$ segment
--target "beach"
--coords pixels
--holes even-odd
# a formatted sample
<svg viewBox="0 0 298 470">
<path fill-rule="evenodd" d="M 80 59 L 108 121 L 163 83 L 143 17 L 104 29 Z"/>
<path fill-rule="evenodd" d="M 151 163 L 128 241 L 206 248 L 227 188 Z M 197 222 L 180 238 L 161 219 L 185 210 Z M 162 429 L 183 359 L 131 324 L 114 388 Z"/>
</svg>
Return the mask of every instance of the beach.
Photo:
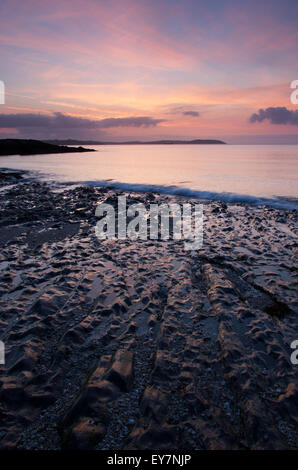
<svg viewBox="0 0 298 470">
<path fill-rule="evenodd" d="M 121 190 L 109 187 L 72 185 L 55 186 L 35 178 L 24 171 L 2 169 L 0 173 L 0 241 L 1 245 L 0 268 L 1 338 L 5 345 L 5 365 L 0 365 L 0 449 L 94 449 L 109 450 L 132 449 L 294 449 L 298 447 L 297 420 L 297 366 L 291 362 L 291 343 L 298 338 L 297 287 L 295 279 L 297 241 L 297 211 L 244 203 L 203 200 L 204 216 L 204 240 L 201 250 L 186 251 L 182 240 L 98 240 L 95 233 L 97 204 L 103 203 L 116 204 L 118 195 L 125 195 L 128 203 L 181 203 L 198 201 L 184 196 Z"/>
</svg>

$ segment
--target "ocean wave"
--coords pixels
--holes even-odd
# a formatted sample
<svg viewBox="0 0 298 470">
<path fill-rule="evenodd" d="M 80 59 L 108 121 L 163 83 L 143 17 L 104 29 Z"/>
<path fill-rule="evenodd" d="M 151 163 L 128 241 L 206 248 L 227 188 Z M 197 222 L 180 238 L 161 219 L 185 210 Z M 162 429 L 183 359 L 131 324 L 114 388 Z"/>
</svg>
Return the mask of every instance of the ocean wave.
<svg viewBox="0 0 298 470">
<path fill-rule="evenodd" d="M 298 210 L 298 200 L 295 198 L 288 198 L 284 197 L 268 198 L 234 193 L 224 192 L 205 191 L 171 185 L 156 185 L 120 182 L 111 180 L 103 180 L 101 181 L 86 181 L 76 182 L 76 184 L 81 184 L 91 186 L 110 187 L 126 191 L 141 192 L 153 192 L 161 194 L 165 194 L 189 197 L 193 198 L 232 203 L 244 203 L 257 206 L 259 205 L 263 205 L 280 209 Z"/>
</svg>

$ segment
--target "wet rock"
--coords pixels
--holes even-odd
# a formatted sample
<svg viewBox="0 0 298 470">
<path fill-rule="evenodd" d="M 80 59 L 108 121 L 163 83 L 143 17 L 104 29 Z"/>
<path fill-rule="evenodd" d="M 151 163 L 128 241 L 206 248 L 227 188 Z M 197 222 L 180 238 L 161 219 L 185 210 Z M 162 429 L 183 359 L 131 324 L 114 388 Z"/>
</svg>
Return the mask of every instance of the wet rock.
<svg viewBox="0 0 298 470">
<path fill-rule="evenodd" d="M 155 389 L 151 387 L 147 387 L 145 390 L 141 401 L 140 408 L 144 417 L 150 421 L 156 421 L 154 422 L 159 423 L 164 422 L 167 411 L 168 401 L 166 396 L 161 390 Z"/>
<path fill-rule="evenodd" d="M 184 250 L 183 243 L 176 241 L 98 241 L 94 233 L 96 202 L 109 198 L 116 204 L 121 193 L 112 189 L 77 187 L 54 193 L 48 184 L 17 183 L 0 194 L 1 238 L 0 268 L 1 338 L 6 344 L 6 366 L 1 365 L 0 394 L 0 448 L 41 449 L 71 448 L 76 449 L 249 449 L 297 448 L 297 372 L 290 360 L 291 346 L 297 326 L 297 295 L 294 282 L 297 214 L 259 207 L 251 207 L 238 204 L 206 203 L 204 209 L 204 246 L 195 257 Z M 156 200 L 167 203 L 180 201 L 178 196 L 136 194 L 126 194 L 130 202 Z M 71 213 L 75 215 L 76 224 L 66 225 Z"/>
<path fill-rule="evenodd" d="M 127 449 L 135 449 L 139 450 L 154 449 L 164 450 L 177 449 L 179 441 L 179 428 L 170 426 L 159 427 L 152 425 L 146 430 L 142 431 L 136 431 L 131 434 L 128 442 L 127 443 Z"/>
<path fill-rule="evenodd" d="M 105 427 L 100 424 L 96 424 L 90 419 L 83 419 L 67 432 L 64 437 L 62 446 L 66 449 L 71 450 L 92 450 L 103 437 L 105 433 Z"/>
<path fill-rule="evenodd" d="M 124 350 L 120 350 L 116 353 L 112 367 L 106 375 L 106 379 L 118 387 L 122 392 L 127 392 L 131 389 L 133 382 L 134 375 L 133 372 L 133 353 L 129 351 Z"/>
</svg>

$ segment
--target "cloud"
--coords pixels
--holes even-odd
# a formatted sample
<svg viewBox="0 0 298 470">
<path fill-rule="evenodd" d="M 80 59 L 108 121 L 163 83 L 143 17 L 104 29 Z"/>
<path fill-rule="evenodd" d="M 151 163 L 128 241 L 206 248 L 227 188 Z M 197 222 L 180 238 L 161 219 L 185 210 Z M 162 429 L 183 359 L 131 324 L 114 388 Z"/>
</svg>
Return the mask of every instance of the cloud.
<svg viewBox="0 0 298 470">
<path fill-rule="evenodd" d="M 269 120 L 271 124 L 283 124 L 298 125 L 298 110 L 289 110 L 285 107 L 271 107 L 264 109 L 259 109 L 258 113 L 251 114 L 250 121 L 252 123 L 258 122 L 262 122 L 265 120 Z"/>
<path fill-rule="evenodd" d="M 199 117 L 200 113 L 196 111 L 186 111 L 182 113 L 187 116 Z"/>
<path fill-rule="evenodd" d="M 124 127 L 155 127 L 160 123 L 166 121 L 163 119 L 156 119 L 149 117 L 140 117 L 118 118 L 109 118 L 98 121 L 98 128 Z"/>
<path fill-rule="evenodd" d="M 110 118 L 99 120 L 94 120 L 67 115 L 57 112 L 52 115 L 46 115 L 29 113 L 21 114 L 0 114 L 0 128 L 26 128 L 69 129 L 102 129 L 122 127 L 147 127 L 155 127 L 160 123 L 166 121 L 163 119 L 156 119 L 151 117 L 145 116 L 118 118 Z"/>
</svg>

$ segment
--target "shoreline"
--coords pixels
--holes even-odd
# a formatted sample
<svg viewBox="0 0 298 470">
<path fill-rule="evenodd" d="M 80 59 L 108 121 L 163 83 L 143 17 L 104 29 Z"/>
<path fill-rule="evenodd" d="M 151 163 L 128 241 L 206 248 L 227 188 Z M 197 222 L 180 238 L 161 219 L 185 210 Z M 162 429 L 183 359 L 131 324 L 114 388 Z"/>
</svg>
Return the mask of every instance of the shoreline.
<svg viewBox="0 0 298 470">
<path fill-rule="evenodd" d="M 289 210 L 298 211 L 298 198 L 293 196 L 279 196 L 274 197 L 256 196 L 225 192 L 219 192 L 199 190 L 171 185 L 159 185 L 149 184 L 129 183 L 107 180 L 97 181 L 56 181 L 48 175 L 37 171 L 16 169 L 12 169 L 4 167 L 0 167 L 0 191 L 1 189 L 1 173 L 5 184 L 5 174 L 12 172 L 18 173 L 21 179 L 23 175 L 27 175 L 28 179 L 38 182 L 42 182 L 57 190 L 67 189 L 69 187 L 79 187 L 77 186 L 100 188 L 107 188 L 115 191 L 139 193 L 140 194 L 150 193 L 194 200 L 207 204 L 211 202 L 218 202 L 255 207 L 261 206 L 275 208 L 279 210 Z M 12 180 L 12 184 L 18 182 Z"/>
<path fill-rule="evenodd" d="M 204 247 L 196 252 L 185 252 L 182 240 L 98 240 L 95 235 L 95 208 L 98 203 L 116 204 L 118 194 L 126 194 L 128 203 L 168 203 L 196 199 L 181 196 L 82 186 L 54 191 L 54 186 L 34 179 L 30 173 L 9 170 L 15 174 L 5 179 L 1 168 L 0 271 L 1 337 L 6 347 L 6 364 L 0 367 L 0 397 L 3 407 L 0 428 L 0 448 L 5 449 L 169 449 L 297 449 L 297 367 L 290 362 L 291 342 L 297 339 L 298 324 L 295 282 L 297 211 L 214 201 L 198 201 L 204 203 Z"/>
</svg>

